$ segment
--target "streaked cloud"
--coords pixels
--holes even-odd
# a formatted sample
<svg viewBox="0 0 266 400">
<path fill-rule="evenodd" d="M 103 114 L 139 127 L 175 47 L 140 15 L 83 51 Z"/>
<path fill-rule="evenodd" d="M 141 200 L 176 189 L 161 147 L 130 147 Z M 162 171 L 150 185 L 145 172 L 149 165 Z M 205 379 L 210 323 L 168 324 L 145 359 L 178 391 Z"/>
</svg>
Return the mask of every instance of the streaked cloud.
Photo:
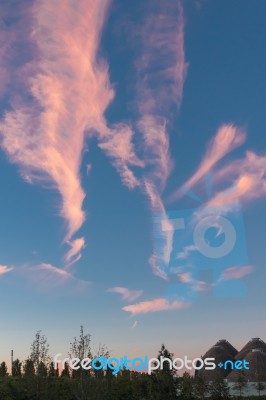
<svg viewBox="0 0 266 400">
<path fill-rule="evenodd" d="M 134 321 L 134 323 L 132 325 L 132 329 L 136 329 L 136 328 L 138 325 L 138 321 Z"/>
<path fill-rule="evenodd" d="M 183 272 L 178 274 L 178 278 L 181 283 L 191 283 L 193 279 L 192 276 L 192 274 L 188 272 Z"/>
<path fill-rule="evenodd" d="M 133 290 L 123 287 L 112 287 L 107 290 L 107 292 L 112 293 L 116 293 L 122 296 L 121 297 L 121 298 L 126 301 L 133 301 L 140 297 L 143 293 L 143 291 L 141 290 Z"/>
<path fill-rule="evenodd" d="M 214 166 L 226 155 L 230 152 L 244 143 L 246 135 L 240 128 L 231 124 L 223 125 L 218 129 L 216 134 L 209 144 L 206 152 L 197 170 L 187 181 L 182 187 L 178 189 L 170 196 L 169 200 L 174 201 L 183 196 L 186 191 L 191 188 L 199 182 L 207 173 L 211 171 Z"/>
<path fill-rule="evenodd" d="M 65 257 L 65 260 L 68 266 L 69 266 L 76 262 L 80 259 L 81 255 L 81 251 L 85 246 L 85 240 L 82 236 L 81 238 L 76 239 L 69 242 L 70 248 Z"/>
<path fill-rule="evenodd" d="M 131 168 L 131 167 L 135 167 L 144 168 L 144 162 L 140 160 L 136 154 L 133 143 L 133 137 L 134 133 L 132 129 L 129 125 L 123 124 L 122 123 L 111 127 L 103 137 L 100 137 L 100 142 L 98 146 L 101 148 L 112 161 L 114 166 L 119 173 L 122 181 L 130 190 L 140 185 L 140 181 L 136 177 Z"/>
<path fill-rule="evenodd" d="M 15 268 L 8 266 L 4 265 L 0 265 L 0 276 L 5 274 L 13 270 Z"/>
<path fill-rule="evenodd" d="M 155 298 L 155 299 L 134 304 L 126 306 L 122 308 L 124 311 L 129 312 L 133 315 L 139 314 L 143 314 L 152 312 L 172 310 L 177 310 L 189 308 L 191 305 L 191 303 L 178 301 L 169 302 L 167 299 L 163 298 Z"/>
<path fill-rule="evenodd" d="M 217 191 L 210 201 L 210 205 L 218 206 L 222 207 L 237 202 L 247 203 L 265 196 L 266 194 L 266 156 L 257 154 L 252 151 L 247 151 L 245 157 L 241 159 L 233 161 L 219 170 L 214 176 L 214 179 L 217 186 L 223 184 L 223 185 L 227 184 L 227 190 Z"/>
<path fill-rule="evenodd" d="M 46 291 L 52 290 L 56 288 L 59 291 L 66 294 L 70 290 L 77 293 L 80 291 L 86 290 L 91 286 L 91 282 L 76 278 L 73 274 L 69 272 L 62 268 L 59 268 L 51 264 L 45 263 L 41 263 L 39 264 L 28 264 L 17 267 L 14 271 L 24 280 L 30 282 L 34 282 L 34 286 L 39 289 Z"/>
<path fill-rule="evenodd" d="M 14 76 L 20 75 L 24 83 L 9 99 L 10 108 L 5 113 L 0 125 L 1 147 L 6 153 L 10 161 L 19 165 L 22 175 L 28 182 L 49 183 L 60 195 L 59 213 L 67 222 L 66 241 L 70 241 L 73 236 L 81 227 L 86 217 L 82 207 L 85 194 L 81 186 L 80 169 L 82 154 L 85 144 L 85 135 L 94 132 L 106 132 L 106 125 L 103 115 L 114 94 L 109 82 L 107 65 L 98 55 L 99 40 L 109 2 L 108 0 L 95 0 L 89 4 L 84 0 L 74 3 L 70 0 L 61 0 L 56 13 L 54 0 L 36 0 L 26 13 L 22 12 L 19 16 L 28 34 L 28 45 L 32 47 L 31 58 L 18 67 L 10 66 Z M 1 62 L 9 58 L 9 53 L 1 58 Z"/>
<path fill-rule="evenodd" d="M 236 279 L 240 279 L 248 275 L 254 271 L 254 266 L 248 265 L 246 266 L 238 266 L 227 268 L 223 271 L 223 273 L 221 277 L 221 279 L 225 280 Z"/>
</svg>

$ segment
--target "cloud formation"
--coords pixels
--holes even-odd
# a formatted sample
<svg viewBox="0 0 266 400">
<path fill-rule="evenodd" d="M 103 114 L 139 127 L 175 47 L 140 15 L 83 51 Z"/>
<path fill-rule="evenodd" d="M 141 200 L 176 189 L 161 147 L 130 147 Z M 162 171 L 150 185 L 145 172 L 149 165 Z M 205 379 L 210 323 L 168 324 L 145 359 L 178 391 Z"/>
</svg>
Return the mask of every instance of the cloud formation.
<svg viewBox="0 0 266 400">
<path fill-rule="evenodd" d="M 215 165 L 226 155 L 233 150 L 243 144 L 246 138 L 246 134 L 236 126 L 229 124 L 225 124 L 220 127 L 217 132 L 213 139 L 209 143 L 205 154 L 197 170 L 185 183 L 182 187 L 176 190 L 170 197 L 169 201 L 174 201 L 182 197 L 187 190 L 190 189 L 200 181 L 206 174 L 210 172 Z"/>
<path fill-rule="evenodd" d="M 4 265 L 0 265 L 0 276 L 5 274 L 13 270 L 13 267 L 8 266 Z"/>
<path fill-rule="evenodd" d="M 141 290 L 133 290 L 123 287 L 115 287 L 107 289 L 109 290 L 106 291 L 110 293 L 115 293 L 120 294 L 122 299 L 126 301 L 133 301 L 140 297 L 143 293 L 143 291 Z"/>
<path fill-rule="evenodd" d="M 227 268 L 223 271 L 223 273 L 221 277 L 222 280 L 239 279 L 240 279 L 248 275 L 255 270 L 254 266 L 248 265 L 246 266 L 238 266 Z"/>
<path fill-rule="evenodd" d="M 53 0 L 36 0 L 25 12 L 19 7 L 21 12 L 18 16 L 22 21 L 28 34 L 28 47 L 32 46 L 32 52 L 25 61 L 21 53 L 21 64 L 10 67 L 14 77 L 20 75 L 25 85 L 8 99 L 10 107 L 5 113 L 0 125 L 1 148 L 5 151 L 10 161 L 19 165 L 23 177 L 30 182 L 48 182 L 60 195 L 61 199 L 59 209 L 60 214 L 67 222 L 66 242 L 70 240 L 83 224 L 85 216 L 82 206 L 85 194 L 81 186 L 80 175 L 80 168 L 86 133 L 107 131 L 103 115 L 114 94 L 109 82 L 107 65 L 98 55 L 99 40 L 109 1 L 105 0 L 96 0 L 89 3 L 85 0 L 74 3 L 70 0 L 62 0 L 56 13 Z M 10 54 L 5 54 L 1 61 L 9 58 Z M 73 257 L 73 251 L 75 244 L 70 252 Z"/>
<path fill-rule="evenodd" d="M 143 314 L 153 312 L 171 310 L 177 310 L 189 308 L 192 304 L 188 302 L 175 301 L 171 302 L 164 298 L 157 298 L 152 300 L 151 300 L 126 306 L 122 308 L 124 311 L 129 312 L 133 315 L 139 314 Z"/>
</svg>

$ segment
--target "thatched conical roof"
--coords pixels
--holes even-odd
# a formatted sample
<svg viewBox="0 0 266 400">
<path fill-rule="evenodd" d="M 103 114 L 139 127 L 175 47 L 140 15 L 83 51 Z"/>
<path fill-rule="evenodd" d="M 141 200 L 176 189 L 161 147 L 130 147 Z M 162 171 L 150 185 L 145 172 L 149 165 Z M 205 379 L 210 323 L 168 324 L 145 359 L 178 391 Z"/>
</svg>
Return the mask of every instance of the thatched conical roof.
<svg viewBox="0 0 266 400">
<path fill-rule="evenodd" d="M 249 370 L 244 370 L 240 371 L 238 370 L 234 370 L 227 376 L 228 382 L 237 382 L 241 373 L 247 382 L 266 382 L 266 353 L 261 349 L 256 348 L 250 351 L 249 353 L 245 355 L 245 359 L 249 364 Z"/>
<path fill-rule="evenodd" d="M 266 354 L 266 345 L 264 341 L 259 338 L 252 338 L 242 349 L 237 355 L 236 358 L 238 360 L 245 359 L 248 353 L 254 349 L 262 349 Z"/>
<path fill-rule="evenodd" d="M 216 346 L 220 346 L 224 348 L 232 357 L 235 357 L 238 353 L 237 349 L 233 346 L 225 339 L 221 339 L 214 345 Z"/>
<path fill-rule="evenodd" d="M 220 362 L 224 364 L 226 360 L 234 360 L 234 356 L 227 351 L 224 346 L 216 344 L 208 350 L 203 357 L 203 361 L 206 358 L 213 358 L 215 359 L 215 363 L 217 366 Z M 205 370 L 204 367 L 201 371 L 200 369 L 198 376 L 202 376 L 206 381 L 214 381 L 216 378 L 218 374 L 225 378 L 230 372 L 230 370 L 225 370 L 218 367 L 216 369 L 212 370 Z"/>
</svg>

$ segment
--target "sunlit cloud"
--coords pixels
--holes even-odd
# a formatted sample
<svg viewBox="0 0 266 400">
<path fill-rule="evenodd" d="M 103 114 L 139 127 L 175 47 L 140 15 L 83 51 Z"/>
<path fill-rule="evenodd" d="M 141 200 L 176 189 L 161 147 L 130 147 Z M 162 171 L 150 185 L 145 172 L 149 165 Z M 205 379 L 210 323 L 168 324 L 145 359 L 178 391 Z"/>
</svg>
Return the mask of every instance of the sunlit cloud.
<svg viewBox="0 0 266 400">
<path fill-rule="evenodd" d="M 122 181 L 130 190 L 140 185 L 140 181 L 136 177 L 131 168 L 131 167 L 135 167 L 144 168 L 144 162 L 140 160 L 136 154 L 133 143 L 133 137 L 134 133 L 132 129 L 129 125 L 123 124 L 119 124 L 114 126 L 107 131 L 107 134 L 100 138 L 100 142 L 98 146 L 103 150 L 104 150 L 108 157 L 110 157 L 115 167 L 118 171 L 120 175 Z"/>
<path fill-rule="evenodd" d="M 246 266 L 238 266 L 227 268 L 223 271 L 221 278 L 222 280 L 239 279 L 240 279 L 248 275 L 254 271 L 254 266 L 248 265 Z"/>
<path fill-rule="evenodd" d="M 233 125 L 222 125 L 218 130 L 215 136 L 210 142 L 208 146 L 205 154 L 199 166 L 196 171 L 187 181 L 182 187 L 176 190 L 170 197 L 169 201 L 174 201 L 181 197 L 185 194 L 187 190 L 191 188 L 199 182 L 207 173 L 211 172 L 213 167 L 226 155 L 236 148 L 240 146 L 244 143 L 246 136 L 245 132 L 244 132 L 237 127 Z"/>
<path fill-rule="evenodd" d="M 81 251 L 85 246 L 85 241 L 83 237 L 71 241 L 70 243 L 69 241 L 70 248 L 65 257 L 65 260 L 68 266 L 71 265 L 79 260 L 81 256 Z"/>
<path fill-rule="evenodd" d="M 28 264 L 20 266 L 15 269 L 15 272 L 19 275 L 25 280 L 29 282 L 34 282 L 35 287 L 44 291 L 48 291 L 52 289 L 62 290 L 62 294 L 66 290 L 77 291 L 77 292 L 81 291 L 86 290 L 91 287 L 91 282 L 77 278 L 71 273 L 62 268 L 59 268 L 51 264 L 45 263 L 41 263 L 36 265 L 32 264 Z"/>
<path fill-rule="evenodd" d="M 103 115 L 114 95 L 113 91 L 109 83 L 108 68 L 103 60 L 98 57 L 98 49 L 101 32 L 109 2 L 108 0 L 95 0 L 89 4 L 84 0 L 74 3 L 70 0 L 60 1 L 59 9 L 55 13 L 55 3 L 51 0 L 37 0 L 27 10 L 27 15 L 23 11 L 19 17 L 24 23 L 28 41 L 32 46 L 31 58 L 15 69 L 14 76 L 21 75 L 24 83 L 23 90 L 19 90 L 9 98 L 10 107 L 6 112 L 0 124 L 1 147 L 6 153 L 10 161 L 19 165 L 23 176 L 29 182 L 50 183 L 51 187 L 57 190 L 61 198 L 59 212 L 67 223 L 66 241 L 70 241 L 73 236 L 81 227 L 86 217 L 82 207 L 85 194 L 81 186 L 80 175 L 81 158 L 85 143 L 85 135 L 94 132 L 106 133 L 106 124 Z M 8 59 L 9 54 L 5 54 L 1 61 Z"/>
<path fill-rule="evenodd" d="M 0 276 L 5 274 L 13 270 L 15 268 L 8 266 L 4 265 L 0 265 Z"/>
<path fill-rule="evenodd" d="M 252 151 L 248 151 L 243 159 L 235 160 L 219 170 L 214 176 L 214 180 L 217 185 L 222 184 L 227 184 L 228 186 L 227 190 L 223 191 L 217 192 L 210 201 L 210 205 L 219 206 L 221 207 L 232 204 L 236 202 L 247 203 L 266 196 L 266 155 L 258 155 Z"/>
<path fill-rule="evenodd" d="M 157 298 L 155 299 L 131 305 L 126 306 L 122 308 L 124 311 L 129 312 L 133 315 L 139 314 L 143 314 L 153 312 L 162 311 L 179 310 L 189 308 L 192 304 L 188 302 L 177 301 L 169 302 L 167 299 L 163 298 Z"/>
<path fill-rule="evenodd" d="M 126 301 L 133 301 L 140 297 L 143 293 L 143 291 L 141 290 L 133 290 L 123 287 L 112 287 L 107 290 L 107 292 L 112 293 L 116 293 L 122 296 L 121 297 L 121 298 Z"/>
<path fill-rule="evenodd" d="M 178 278 L 181 283 L 191 283 L 193 281 L 192 274 L 188 272 L 178 273 Z"/>
</svg>

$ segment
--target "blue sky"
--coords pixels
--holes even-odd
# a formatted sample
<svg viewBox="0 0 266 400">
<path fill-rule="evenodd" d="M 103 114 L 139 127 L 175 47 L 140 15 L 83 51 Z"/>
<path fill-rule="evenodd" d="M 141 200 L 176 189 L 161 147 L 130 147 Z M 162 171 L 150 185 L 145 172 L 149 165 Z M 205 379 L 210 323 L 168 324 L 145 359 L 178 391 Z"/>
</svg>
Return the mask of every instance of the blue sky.
<svg viewBox="0 0 266 400">
<path fill-rule="evenodd" d="M 90 333 L 94 343 L 106 343 L 114 355 L 155 355 L 162 342 L 175 354 L 198 356 L 220 338 L 226 338 L 239 349 L 250 337 L 265 336 L 266 325 L 263 319 L 265 304 L 265 227 L 266 161 L 265 116 L 266 86 L 264 75 L 266 60 L 264 45 L 266 34 L 264 19 L 266 6 L 265 2 L 235 1 L 135 1 L 84 0 L 75 8 L 70 0 L 63 0 L 59 17 L 53 1 L 21 1 L 1 3 L 1 45 L 0 126 L 1 244 L 0 251 L 1 359 L 8 358 L 11 347 L 19 358 L 26 358 L 35 331 L 42 329 L 51 345 L 51 353 L 67 353 L 70 342 L 82 323 Z M 231 203 L 240 204 L 244 225 L 236 235 L 245 235 L 245 244 L 227 260 L 221 260 L 221 274 L 214 279 L 208 264 L 201 265 L 195 249 L 189 249 L 181 264 L 177 261 L 181 235 L 161 232 L 160 247 L 153 223 L 155 214 L 171 225 L 171 216 L 196 207 L 197 215 L 191 214 L 189 228 L 185 236 L 190 240 L 195 225 L 209 207 L 214 207 L 216 219 L 223 216 L 235 222 L 239 216 Z M 224 298 L 215 297 L 215 288 L 227 283 L 245 285 L 246 293 L 238 298 L 229 297 L 225 288 Z M 171 244 L 176 269 L 169 272 L 166 249 Z M 215 246 L 222 245 L 223 235 L 213 233 L 209 236 Z M 192 303 L 183 296 L 184 291 L 198 293 L 199 299 Z M 203 200 L 200 205 L 183 193 L 189 189 Z M 212 176 L 211 195 L 207 196 L 205 181 L 206 173 Z M 176 290 L 169 298 L 167 290 L 173 286 Z"/>
</svg>

